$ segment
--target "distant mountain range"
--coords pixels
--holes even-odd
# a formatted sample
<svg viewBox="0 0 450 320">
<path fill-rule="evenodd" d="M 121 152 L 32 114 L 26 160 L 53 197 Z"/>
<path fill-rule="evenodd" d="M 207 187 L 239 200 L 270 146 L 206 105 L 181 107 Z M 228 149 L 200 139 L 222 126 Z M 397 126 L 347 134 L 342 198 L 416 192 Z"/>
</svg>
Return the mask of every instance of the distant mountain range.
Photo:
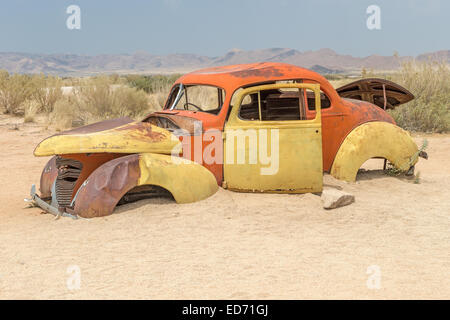
<svg viewBox="0 0 450 320">
<path fill-rule="evenodd" d="M 414 58 L 410 56 L 387 56 L 373 55 L 365 57 L 357 57 L 339 54 L 330 49 L 322 49 L 314 51 L 301 51 L 285 48 L 272 48 L 266 49 L 246 51 L 238 49 L 233 49 L 221 57 L 210 57 L 193 54 L 180 54 L 154 55 L 147 52 L 137 52 L 133 54 L 104 54 L 95 56 L 71 54 L 39 54 L 17 53 L 0 53 L 0 69 L 5 69 L 10 72 L 19 73 L 35 73 L 56 74 L 62 76 L 72 76 L 91 75 L 101 73 L 162 73 L 187 72 L 192 70 L 211 66 L 268 61 L 288 63 L 312 69 L 320 73 L 345 73 L 358 72 L 363 68 L 378 70 L 389 70 L 398 68 L 401 62 Z M 450 63 L 450 49 L 422 54 L 415 58 L 421 62 L 429 59 L 443 61 Z"/>
</svg>

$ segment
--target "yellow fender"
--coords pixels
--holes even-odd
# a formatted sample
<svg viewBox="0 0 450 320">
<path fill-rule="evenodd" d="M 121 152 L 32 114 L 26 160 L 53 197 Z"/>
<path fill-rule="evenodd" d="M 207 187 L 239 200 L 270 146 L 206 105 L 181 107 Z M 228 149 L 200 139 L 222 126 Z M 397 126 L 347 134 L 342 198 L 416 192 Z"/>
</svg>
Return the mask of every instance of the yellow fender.
<svg viewBox="0 0 450 320">
<path fill-rule="evenodd" d="M 169 191 L 178 203 L 187 203 L 204 199 L 212 195 L 219 189 L 214 175 L 208 170 L 197 163 L 173 156 L 149 153 L 129 155 L 114 159 L 105 163 L 95 170 L 86 180 L 77 192 L 73 213 L 79 216 L 89 218 L 110 215 L 119 201 L 125 194 L 136 186 L 147 185 L 154 185 L 162 187 Z"/>
<path fill-rule="evenodd" d="M 399 170 L 406 171 L 417 162 L 417 157 L 413 156 L 418 152 L 418 148 L 408 132 L 393 124 L 386 122 L 381 122 L 377 121 L 365 123 L 357 127 L 350 132 L 341 145 L 334 160 L 331 170 L 331 175 L 338 179 L 353 182 L 356 180 L 357 172 L 364 162 L 372 158 L 385 158 Z"/>
<path fill-rule="evenodd" d="M 151 153 L 142 153 L 139 158 L 140 176 L 138 180 L 138 185 L 156 185 L 164 188 L 170 192 L 177 203 L 186 203 L 198 201 L 206 198 L 214 194 L 218 189 L 218 184 L 213 174 L 207 169 L 198 163 L 174 156 Z"/>
<path fill-rule="evenodd" d="M 49 137 L 39 143 L 34 152 L 34 156 L 43 156 L 80 153 L 150 153 L 172 154 L 181 149 L 181 143 L 177 137 L 167 130 L 144 122 L 132 122 L 113 128 L 103 130 L 102 122 L 91 125 L 98 128 L 89 132 L 84 132 L 83 129 L 87 131 L 89 126 L 82 127 Z"/>
</svg>

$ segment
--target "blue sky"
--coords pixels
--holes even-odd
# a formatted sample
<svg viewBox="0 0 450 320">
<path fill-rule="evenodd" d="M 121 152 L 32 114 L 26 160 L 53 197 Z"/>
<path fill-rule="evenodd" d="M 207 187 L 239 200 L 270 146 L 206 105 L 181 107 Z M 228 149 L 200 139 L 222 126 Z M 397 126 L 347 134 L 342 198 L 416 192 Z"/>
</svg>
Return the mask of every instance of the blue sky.
<svg viewBox="0 0 450 320">
<path fill-rule="evenodd" d="M 340 53 L 358 56 L 366 56 L 371 54 L 392 55 L 395 50 L 401 55 L 412 55 L 439 50 L 450 49 L 450 1 L 446 0 L 299 0 L 188 0 L 120 0 L 70 0 L 8 1 L 2 0 L 0 6 L 0 52 L 99 54 L 106 53 L 131 53 L 143 50 L 155 54 L 182 53 L 192 53 L 210 56 L 222 55 L 234 47 L 246 50 L 277 47 L 293 48 L 302 51 L 330 48 Z M 81 30 L 69 30 L 66 26 L 66 8 L 73 3 L 81 8 Z M 381 8 L 381 30 L 369 30 L 366 26 L 366 8 L 373 3 Z"/>
</svg>

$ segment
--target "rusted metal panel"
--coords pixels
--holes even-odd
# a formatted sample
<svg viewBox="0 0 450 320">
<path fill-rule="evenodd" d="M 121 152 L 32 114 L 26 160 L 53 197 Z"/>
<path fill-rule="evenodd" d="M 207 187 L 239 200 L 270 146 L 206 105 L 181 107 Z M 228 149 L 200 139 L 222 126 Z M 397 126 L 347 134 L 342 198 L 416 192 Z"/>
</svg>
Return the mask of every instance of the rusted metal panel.
<svg viewBox="0 0 450 320">
<path fill-rule="evenodd" d="M 414 99 L 414 95 L 403 87 L 391 81 L 385 79 L 371 78 L 366 78 L 345 85 L 336 89 L 337 93 L 344 98 L 349 98 L 359 100 L 367 101 L 374 104 L 383 109 L 393 109 L 398 106 Z"/>
<path fill-rule="evenodd" d="M 52 197 L 51 196 L 51 192 L 52 186 L 58 174 L 58 172 L 56 164 L 56 156 L 53 156 L 47 163 L 44 168 L 41 175 L 40 182 L 40 190 L 41 196 L 43 199 Z"/>
<path fill-rule="evenodd" d="M 364 123 L 374 121 L 381 121 L 394 124 L 396 123 L 389 114 L 380 108 L 368 102 L 357 100 L 341 98 L 336 102 L 332 101 L 330 108 L 322 109 L 322 125 L 323 171 L 329 172 L 340 146 L 348 134 L 356 127 Z M 307 109 L 307 119 L 311 119 L 315 116 L 315 112 Z"/>
<path fill-rule="evenodd" d="M 142 120 L 144 122 L 148 122 L 154 125 L 162 128 L 175 130 L 176 129 L 182 129 L 186 131 L 186 133 L 190 135 L 201 134 L 203 131 L 202 121 L 190 117 L 173 114 L 167 114 L 160 112 L 156 112 Z M 169 123 L 163 123 L 161 119 L 167 120 Z"/>
<path fill-rule="evenodd" d="M 89 133 L 75 133 L 59 135 L 50 137 L 42 141 L 36 148 L 34 152 L 35 156 L 45 156 L 57 154 L 90 153 L 128 153 L 153 152 L 167 154 L 171 154 L 175 147 L 181 147 L 177 137 L 168 131 L 145 122 L 132 122 L 125 125 L 102 131 L 98 131 Z"/>
<path fill-rule="evenodd" d="M 105 163 L 111 160 L 128 155 L 129 154 L 115 153 L 93 153 L 87 154 L 83 153 L 81 154 L 67 154 L 59 156 L 62 158 L 76 160 L 82 163 L 82 169 L 76 182 L 73 188 L 72 197 L 73 198 L 78 190 L 78 189 L 86 179 L 90 176 L 93 171 Z"/>
<path fill-rule="evenodd" d="M 58 175 L 56 179 L 55 187 L 56 199 L 58 203 L 59 207 L 69 207 L 72 200 L 72 193 L 79 176 L 83 167 L 82 163 L 78 160 L 63 158 L 57 155 L 56 161 L 56 165 L 58 169 Z"/>
<path fill-rule="evenodd" d="M 111 214 L 117 204 L 124 194 L 134 187 L 138 185 L 138 180 L 140 176 L 139 155 L 137 154 L 130 155 L 118 158 L 105 163 L 96 169 L 83 184 L 80 188 L 76 197 L 73 212 L 77 215 L 87 218 L 105 216 Z"/>
<path fill-rule="evenodd" d="M 133 122 L 134 120 L 130 118 L 126 117 L 121 118 L 106 120 L 87 125 L 73 129 L 69 130 L 56 134 L 57 135 L 85 134 L 99 132 L 115 128 Z"/>
</svg>

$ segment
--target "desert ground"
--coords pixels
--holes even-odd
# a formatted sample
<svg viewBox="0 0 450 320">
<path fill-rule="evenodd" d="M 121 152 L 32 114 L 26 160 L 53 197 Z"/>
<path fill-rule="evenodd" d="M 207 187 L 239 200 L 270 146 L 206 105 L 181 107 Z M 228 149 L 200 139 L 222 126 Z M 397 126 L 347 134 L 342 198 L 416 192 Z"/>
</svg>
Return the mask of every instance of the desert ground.
<svg viewBox="0 0 450 320">
<path fill-rule="evenodd" d="M 322 208 L 320 197 L 312 194 L 298 195 L 254 194 L 235 193 L 221 189 L 212 197 L 196 203 L 180 205 L 168 199 L 152 199 L 122 206 L 111 216 L 87 220 L 55 219 L 38 208 L 27 208 L 23 198 L 27 197 L 32 183 L 38 183 L 41 171 L 48 158 L 35 158 L 32 153 L 36 144 L 52 132 L 39 124 L 23 124 L 23 120 L 0 116 L 0 143 L 2 150 L 0 175 L 0 299 L 7 299 L 317 299 L 367 299 L 446 299 L 450 296 L 450 135 L 414 135 L 418 145 L 427 137 L 429 160 L 420 159 L 415 171 L 420 173 L 420 184 L 410 179 L 388 176 L 381 171 L 383 160 L 371 160 L 363 166 L 370 171 L 360 172 L 356 183 L 344 183 L 325 175 L 325 185 L 339 187 L 355 195 L 356 202 L 348 206 L 328 211 Z M 79 266 L 81 280 L 79 290 L 67 285 L 72 266 Z M 380 285 L 379 289 L 369 285 L 376 268 Z"/>
</svg>

